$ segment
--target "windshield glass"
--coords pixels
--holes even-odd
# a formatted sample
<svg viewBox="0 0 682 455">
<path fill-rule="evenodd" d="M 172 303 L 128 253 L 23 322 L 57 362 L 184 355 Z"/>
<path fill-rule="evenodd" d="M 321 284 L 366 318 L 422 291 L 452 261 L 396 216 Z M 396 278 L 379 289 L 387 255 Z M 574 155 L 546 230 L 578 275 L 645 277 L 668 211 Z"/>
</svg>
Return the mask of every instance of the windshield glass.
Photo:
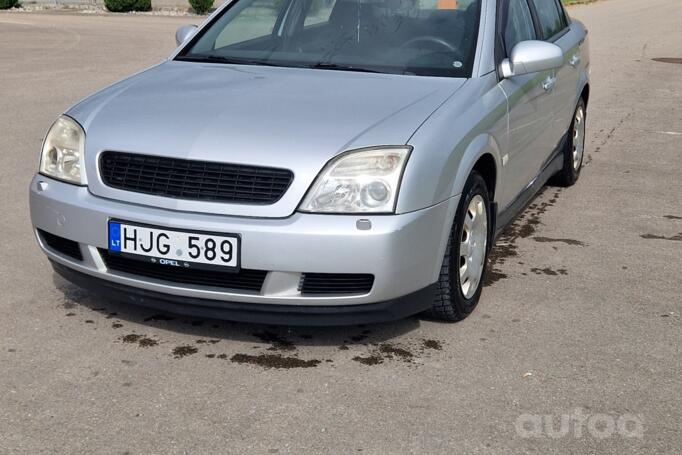
<svg viewBox="0 0 682 455">
<path fill-rule="evenodd" d="M 186 46 L 176 59 L 192 61 L 279 66 L 437 76 L 470 77 L 477 39 L 481 0 L 235 0 Z"/>
</svg>

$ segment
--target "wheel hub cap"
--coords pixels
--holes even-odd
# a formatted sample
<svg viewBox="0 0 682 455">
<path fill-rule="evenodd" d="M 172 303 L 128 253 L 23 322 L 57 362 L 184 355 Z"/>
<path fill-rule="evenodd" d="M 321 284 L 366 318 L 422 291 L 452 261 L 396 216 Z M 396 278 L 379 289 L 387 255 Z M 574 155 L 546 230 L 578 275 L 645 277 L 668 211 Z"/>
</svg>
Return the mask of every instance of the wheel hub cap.
<svg viewBox="0 0 682 455">
<path fill-rule="evenodd" d="M 572 153 L 573 165 L 575 171 L 579 170 L 581 165 L 584 151 L 585 131 L 585 121 L 584 110 L 581 106 L 577 111 L 574 119 L 573 142 L 573 149 Z"/>
<path fill-rule="evenodd" d="M 470 202 L 468 208 L 464 215 L 464 223 L 462 231 L 462 237 L 460 241 L 459 256 L 459 274 L 461 290 L 465 298 L 469 299 L 475 294 L 479 286 L 484 266 L 485 256 L 487 245 L 487 213 L 485 201 L 480 195 L 476 195 Z"/>
</svg>

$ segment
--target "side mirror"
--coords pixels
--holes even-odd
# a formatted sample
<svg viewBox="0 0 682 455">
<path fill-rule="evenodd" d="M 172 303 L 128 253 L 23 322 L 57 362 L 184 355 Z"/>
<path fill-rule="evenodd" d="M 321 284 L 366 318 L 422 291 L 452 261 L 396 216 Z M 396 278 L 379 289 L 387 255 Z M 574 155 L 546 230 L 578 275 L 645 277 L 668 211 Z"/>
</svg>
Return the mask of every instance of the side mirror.
<svg viewBox="0 0 682 455">
<path fill-rule="evenodd" d="M 561 67 L 564 62 L 563 50 L 558 45 L 542 41 L 530 40 L 520 42 L 514 46 L 511 53 L 511 57 L 504 60 L 501 64 L 501 73 L 504 78 L 508 78 L 525 74 L 549 70 Z"/>
<path fill-rule="evenodd" d="M 175 34 L 176 45 L 179 46 L 185 42 L 195 31 L 198 27 L 195 25 L 185 25 L 178 28 Z"/>
</svg>

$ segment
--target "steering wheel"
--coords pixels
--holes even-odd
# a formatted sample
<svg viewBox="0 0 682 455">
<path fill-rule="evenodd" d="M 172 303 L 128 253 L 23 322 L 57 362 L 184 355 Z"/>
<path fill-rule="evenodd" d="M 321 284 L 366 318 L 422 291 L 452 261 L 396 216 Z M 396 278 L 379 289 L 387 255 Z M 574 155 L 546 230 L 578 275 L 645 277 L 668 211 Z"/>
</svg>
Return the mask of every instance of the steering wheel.
<svg viewBox="0 0 682 455">
<path fill-rule="evenodd" d="M 456 48 L 449 42 L 442 38 L 430 35 L 426 35 L 413 38 L 404 43 L 403 43 L 402 47 L 414 47 L 415 44 L 420 43 L 433 43 L 445 48 L 450 51 L 455 52 Z"/>
</svg>

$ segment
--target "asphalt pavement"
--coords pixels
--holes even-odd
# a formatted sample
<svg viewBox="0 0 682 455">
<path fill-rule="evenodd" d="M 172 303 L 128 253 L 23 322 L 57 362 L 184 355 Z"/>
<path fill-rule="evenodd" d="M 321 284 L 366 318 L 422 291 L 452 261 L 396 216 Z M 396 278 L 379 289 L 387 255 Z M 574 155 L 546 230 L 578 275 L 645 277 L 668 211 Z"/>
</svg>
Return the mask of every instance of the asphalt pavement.
<svg viewBox="0 0 682 455">
<path fill-rule="evenodd" d="M 199 18 L 41 13 L 0 13 L 0 320 L 0 453 L 110 453 L 114 454 L 227 453 L 580 453 L 682 453 L 682 279 L 682 64 L 655 62 L 653 58 L 682 58 L 681 0 L 606 0 L 569 9 L 571 15 L 587 23 L 592 45 L 592 83 L 585 167 L 578 185 L 569 189 L 547 188 L 507 232 L 494 251 L 491 277 L 476 313 L 462 323 L 446 324 L 415 318 L 387 324 L 341 328 L 270 327 L 173 316 L 95 298 L 56 278 L 33 238 L 28 212 L 28 183 L 36 169 L 40 142 L 51 122 L 70 105 L 95 90 L 163 59 L 173 50 L 175 28 Z"/>
</svg>

